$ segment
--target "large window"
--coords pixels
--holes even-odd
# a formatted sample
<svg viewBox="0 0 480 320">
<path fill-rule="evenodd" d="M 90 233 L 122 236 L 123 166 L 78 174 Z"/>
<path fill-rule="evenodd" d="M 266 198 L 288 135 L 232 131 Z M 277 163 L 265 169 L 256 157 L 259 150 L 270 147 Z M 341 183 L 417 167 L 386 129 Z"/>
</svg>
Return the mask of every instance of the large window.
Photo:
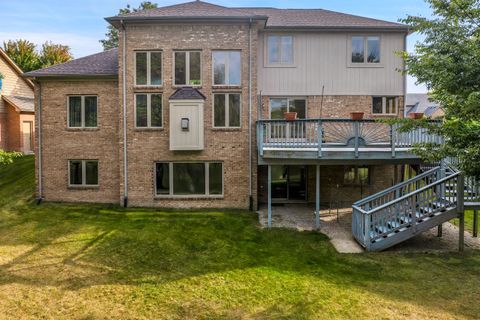
<svg viewBox="0 0 480 320">
<path fill-rule="evenodd" d="M 369 185 L 370 183 L 370 171 L 369 167 L 346 166 L 344 168 L 344 185 Z"/>
<path fill-rule="evenodd" d="M 69 186 L 98 186 L 98 160 L 70 160 L 68 164 L 69 164 Z"/>
<path fill-rule="evenodd" d="M 214 127 L 230 127 L 239 128 L 241 125 L 241 108 L 240 93 L 223 93 L 221 94 L 214 94 Z"/>
<path fill-rule="evenodd" d="M 153 86 L 157 86 L 162 85 L 162 52 L 158 51 L 146 51 L 142 52 L 135 52 L 135 84 L 138 85 Z"/>
<path fill-rule="evenodd" d="M 292 65 L 294 62 L 293 36 L 268 36 L 267 44 L 267 48 L 268 64 L 273 65 Z"/>
<path fill-rule="evenodd" d="M 201 52 L 197 51 L 174 51 L 175 79 L 175 85 L 189 85 L 193 86 L 197 85 L 201 85 Z"/>
<path fill-rule="evenodd" d="M 68 96 L 68 128 L 93 128 L 97 127 L 97 96 Z"/>
<path fill-rule="evenodd" d="M 284 119 L 284 112 L 297 112 L 297 118 L 302 119 L 306 118 L 306 99 L 290 98 L 270 98 L 270 119 Z"/>
<path fill-rule="evenodd" d="M 190 162 L 186 163 L 168 162 L 155 163 L 156 179 L 156 196 L 210 196 L 214 197 L 223 195 L 223 164 L 220 162 Z"/>
<path fill-rule="evenodd" d="M 391 115 L 396 115 L 398 110 L 398 97 L 373 97 L 372 100 L 372 114 Z"/>
<path fill-rule="evenodd" d="M 351 39 L 351 64 L 376 64 L 380 63 L 380 36 L 353 36 Z"/>
<path fill-rule="evenodd" d="M 239 86 L 241 83 L 241 51 L 213 51 L 213 79 L 214 85 L 220 85 Z"/>
<path fill-rule="evenodd" d="M 135 94 L 135 124 L 137 128 L 160 128 L 163 126 L 162 121 L 162 94 Z"/>
</svg>

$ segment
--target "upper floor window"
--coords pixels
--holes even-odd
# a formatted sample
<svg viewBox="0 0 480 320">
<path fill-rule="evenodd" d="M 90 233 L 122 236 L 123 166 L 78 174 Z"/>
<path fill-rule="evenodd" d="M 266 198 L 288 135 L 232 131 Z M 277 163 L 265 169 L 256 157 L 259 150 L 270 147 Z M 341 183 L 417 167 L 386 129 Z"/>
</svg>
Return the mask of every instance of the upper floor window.
<svg viewBox="0 0 480 320">
<path fill-rule="evenodd" d="M 98 186 L 98 160 L 70 160 L 68 164 L 69 166 L 69 186 Z"/>
<path fill-rule="evenodd" d="M 372 113 L 375 114 L 392 115 L 396 115 L 398 110 L 398 97 L 373 97 L 372 100 Z"/>
<path fill-rule="evenodd" d="M 380 36 L 352 36 L 351 41 L 351 64 L 375 64 L 380 63 Z"/>
<path fill-rule="evenodd" d="M 189 85 L 193 86 L 197 85 L 201 85 L 201 52 L 197 51 L 176 51 L 174 54 L 175 74 L 175 82 L 174 80 L 175 85 Z"/>
<path fill-rule="evenodd" d="M 213 79 L 214 85 L 220 85 L 239 86 L 241 83 L 241 51 L 213 51 Z"/>
<path fill-rule="evenodd" d="M 267 41 L 267 46 L 268 64 L 273 65 L 277 64 L 282 65 L 292 65 L 294 57 L 293 40 L 293 36 L 268 36 Z"/>
<path fill-rule="evenodd" d="M 137 128 L 160 128 L 163 126 L 162 119 L 162 94 L 135 94 L 135 124 Z"/>
<path fill-rule="evenodd" d="M 221 94 L 214 94 L 214 127 L 229 127 L 238 128 L 241 126 L 240 121 L 241 117 L 241 113 L 240 94 L 234 93 L 223 93 Z"/>
<path fill-rule="evenodd" d="M 140 85 L 155 86 L 162 85 L 162 52 L 158 51 L 145 51 L 141 52 L 135 52 L 135 85 Z"/>
<path fill-rule="evenodd" d="M 68 128 L 93 128 L 97 127 L 97 96 L 68 96 Z"/>
</svg>

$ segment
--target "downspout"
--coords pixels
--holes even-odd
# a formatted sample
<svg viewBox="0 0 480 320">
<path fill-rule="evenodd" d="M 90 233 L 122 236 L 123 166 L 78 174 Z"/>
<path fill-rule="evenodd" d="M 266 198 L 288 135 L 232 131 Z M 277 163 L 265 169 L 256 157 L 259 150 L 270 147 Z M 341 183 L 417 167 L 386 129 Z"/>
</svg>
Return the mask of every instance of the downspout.
<svg viewBox="0 0 480 320">
<path fill-rule="evenodd" d="M 128 168 L 127 145 L 127 118 L 126 111 L 127 113 L 126 90 L 126 31 L 125 26 L 122 19 L 120 20 L 122 31 L 122 86 L 123 120 L 123 144 L 124 182 L 124 193 L 123 206 L 126 207 L 128 206 Z"/>
<path fill-rule="evenodd" d="M 250 17 L 249 28 L 249 35 L 248 39 L 249 43 L 249 94 L 248 92 L 249 97 L 248 101 L 249 105 L 249 121 L 248 125 L 249 129 L 248 135 L 249 133 L 249 210 L 253 212 L 253 195 L 252 191 L 253 187 L 253 180 L 252 173 L 253 175 L 252 164 L 253 161 L 252 156 L 252 100 L 252 47 L 251 38 L 252 20 Z"/>
<path fill-rule="evenodd" d="M 38 193 L 37 204 L 40 204 L 43 200 L 43 183 L 42 179 L 43 175 L 42 149 L 42 94 L 42 90 L 41 83 L 37 80 L 39 94 L 38 95 L 38 151 Z"/>
</svg>

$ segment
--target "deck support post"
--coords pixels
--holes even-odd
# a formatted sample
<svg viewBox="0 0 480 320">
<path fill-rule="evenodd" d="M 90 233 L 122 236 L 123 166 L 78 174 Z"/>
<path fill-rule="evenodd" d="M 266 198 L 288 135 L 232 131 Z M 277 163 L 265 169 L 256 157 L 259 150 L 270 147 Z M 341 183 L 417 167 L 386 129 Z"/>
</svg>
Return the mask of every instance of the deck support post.
<svg viewBox="0 0 480 320">
<path fill-rule="evenodd" d="M 272 200 L 271 195 L 272 197 L 271 190 L 272 179 L 271 174 L 271 165 L 268 165 L 268 210 L 268 228 L 271 228 L 272 224 Z"/>
<path fill-rule="evenodd" d="M 464 176 L 462 172 L 458 177 L 457 184 L 457 209 L 459 220 L 459 251 L 462 252 L 464 251 L 464 235 L 465 223 L 464 200 Z"/>
<path fill-rule="evenodd" d="M 442 237 L 443 235 L 443 224 L 439 224 L 441 225 L 438 225 L 438 228 L 437 237 Z"/>
<path fill-rule="evenodd" d="M 473 215 L 473 237 L 478 237 L 479 219 L 478 221 L 479 216 L 478 214 L 478 210 L 474 210 Z"/>
<path fill-rule="evenodd" d="M 316 165 L 316 202 L 315 221 L 316 229 L 319 230 L 320 228 L 320 165 Z"/>
</svg>

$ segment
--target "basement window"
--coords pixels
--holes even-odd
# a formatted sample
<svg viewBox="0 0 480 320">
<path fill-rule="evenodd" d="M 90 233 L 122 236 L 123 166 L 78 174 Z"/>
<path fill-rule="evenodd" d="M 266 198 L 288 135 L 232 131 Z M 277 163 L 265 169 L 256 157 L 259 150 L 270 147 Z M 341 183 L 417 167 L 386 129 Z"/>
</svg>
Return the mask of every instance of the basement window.
<svg viewBox="0 0 480 320">
<path fill-rule="evenodd" d="M 69 176 L 69 186 L 88 187 L 94 187 L 98 186 L 98 160 L 71 160 L 68 162 Z"/>
<path fill-rule="evenodd" d="M 370 168 L 368 167 L 346 166 L 344 168 L 344 179 L 343 184 L 346 185 L 370 185 Z"/>
</svg>

